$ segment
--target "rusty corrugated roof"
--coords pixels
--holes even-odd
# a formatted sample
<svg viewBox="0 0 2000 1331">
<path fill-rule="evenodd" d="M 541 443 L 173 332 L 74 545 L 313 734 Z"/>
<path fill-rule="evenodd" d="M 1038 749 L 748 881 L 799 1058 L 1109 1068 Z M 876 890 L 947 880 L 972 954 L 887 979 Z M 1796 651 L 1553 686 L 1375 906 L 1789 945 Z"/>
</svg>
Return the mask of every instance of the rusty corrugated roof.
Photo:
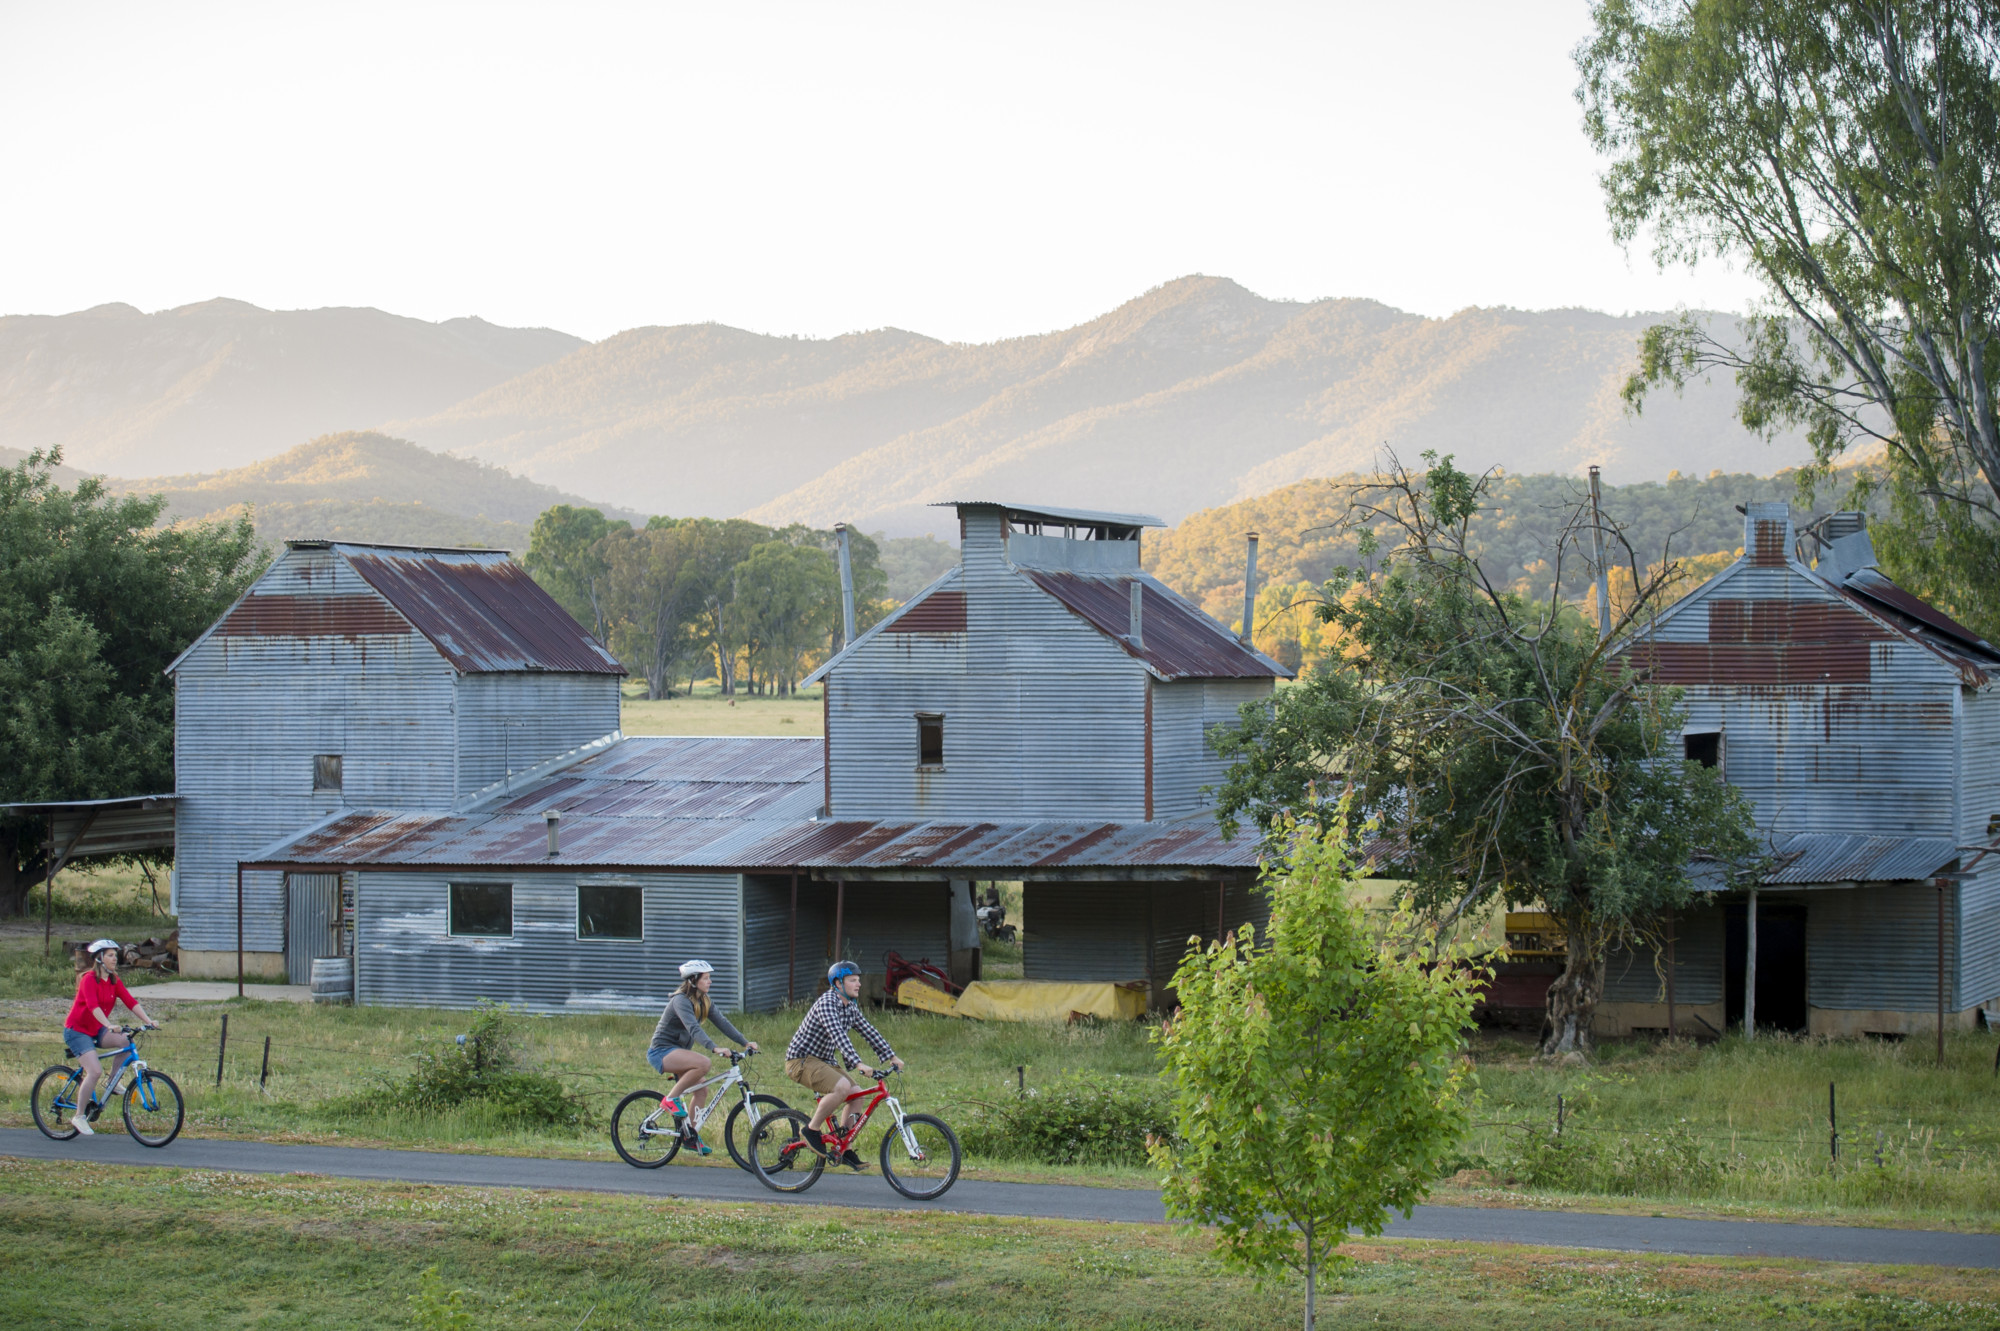
<svg viewBox="0 0 2000 1331">
<path fill-rule="evenodd" d="M 1020 571 L 1052 597 L 1149 666 L 1158 677 L 1167 680 L 1186 678 L 1289 678 L 1293 674 L 1278 663 L 1244 645 L 1223 626 L 1149 575 L 1116 575 L 1028 568 Z M 1129 639 L 1131 586 L 1136 582 L 1143 586 L 1140 646 Z"/>
<path fill-rule="evenodd" d="M 812 739 L 636 737 L 481 810 L 459 813 L 352 811 L 256 855 L 262 863 L 453 867 L 551 865 L 604 868 L 1007 869 L 1157 867 L 1253 868 L 1259 844 L 1252 834 L 1224 840 L 1213 818 L 1147 823 L 861 819 L 815 821 L 821 790 L 820 743 Z M 547 856 L 545 811 L 560 811 L 561 852 L 554 862 Z"/>
<path fill-rule="evenodd" d="M 503 551 L 442 551 L 333 542 L 332 547 L 459 671 L 466 673 L 533 671 L 624 675 L 624 667 Z"/>
</svg>

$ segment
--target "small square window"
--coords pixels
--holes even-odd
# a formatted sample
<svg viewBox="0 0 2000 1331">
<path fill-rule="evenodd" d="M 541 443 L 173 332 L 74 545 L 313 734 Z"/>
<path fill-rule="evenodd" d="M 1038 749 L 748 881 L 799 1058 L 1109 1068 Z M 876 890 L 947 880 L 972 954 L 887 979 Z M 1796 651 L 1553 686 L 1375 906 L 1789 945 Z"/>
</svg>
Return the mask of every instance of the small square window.
<svg viewBox="0 0 2000 1331">
<path fill-rule="evenodd" d="M 1687 762 L 1712 769 L 1719 768 L 1721 759 L 1721 734 L 1717 732 L 1691 732 L 1683 736 L 1684 757 Z"/>
<path fill-rule="evenodd" d="M 918 713 L 916 717 L 918 725 L 918 766 L 926 768 L 941 768 L 944 764 L 943 715 L 934 713 Z"/>
<path fill-rule="evenodd" d="M 643 889 L 635 885 L 580 885 L 577 889 L 577 938 L 584 939 L 643 941 Z"/>
<path fill-rule="evenodd" d="M 454 883 L 449 885 L 450 901 L 450 920 L 449 931 L 452 936 L 487 937 L 512 937 L 512 884 Z"/>
<path fill-rule="evenodd" d="M 314 756 L 313 781 L 313 790 L 318 791 L 338 792 L 342 789 L 343 769 L 342 755 L 334 754 L 323 754 Z"/>
</svg>

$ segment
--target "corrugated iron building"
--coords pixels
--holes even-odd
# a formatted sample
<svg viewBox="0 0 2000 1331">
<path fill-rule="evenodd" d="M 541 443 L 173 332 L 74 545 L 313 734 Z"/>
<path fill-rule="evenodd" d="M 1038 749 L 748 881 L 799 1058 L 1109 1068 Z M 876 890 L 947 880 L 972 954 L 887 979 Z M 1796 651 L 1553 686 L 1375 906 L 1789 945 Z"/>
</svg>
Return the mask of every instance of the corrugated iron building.
<svg viewBox="0 0 2000 1331">
<path fill-rule="evenodd" d="M 1021 878 L 1028 886 L 1028 977 L 1148 981 L 1163 990 L 1186 942 L 1258 917 L 1255 838 L 1223 839 L 1203 794 L 1224 772 L 1204 734 L 1271 690 L 1285 671 L 1138 568 L 1143 516 L 965 502 L 962 564 L 827 663 L 824 740 L 641 738 L 617 734 L 616 663 L 502 555 L 299 542 L 173 669 L 181 699 L 182 935 L 214 971 L 234 969 L 235 871 L 244 872 L 244 943 L 259 970 L 299 969 L 330 945 L 354 956 L 358 1002 L 450 1005 L 489 995 L 543 1011 L 650 1008 L 664 1001 L 686 956 L 711 960 L 724 1005 L 765 1009 L 815 992 L 832 957 L 852 955 L 876 978 L 889 949 L 962 967 L 973 950 L 971 881 Z M 326 756 L 339 758 L 337 785 L 315 784 Z"/>
<path fill-rule="evenodd" d="M 264 846 L 352 807 L 443 810 L 471 805 L 552 760 L 616 738 L 621 667 L 502 551 L 413 549 L 295 540 L 236 605 L 169 666 L 176 688 L 176 905 L 180 915 L 183 974 L 234 974 L 238 963 L 238 919 L 246 969 L 261 974 L 301 970 L 347 934 L 325 920 L 346 910 L 324 875 L 290 886 L 279 871 L 246 871 L 238 914 L 236 866 Z"/>
<path fill-rule="evenodd" d="M 1676 1000 L 1713 1028 L 1741 1019 L 1748 969 L 1755 970 L 1757 1024 L 1837 1034 L 1935 1029 L 1941 978 L 1946 1021 L 1968 1025 L 1979 1007 L 2000 998 L 2000 856 L 1981 856 L 2000 830 L 2000 651 L 1890 582 L 1877 568 L 1860 514 L 1837 514 L 1820 532 L 1817 562 L 1806 563 L 1785 504 L 1756 504 L 1746 510 L 1745 555 L 1668 611 L 1630 657 L 1686 691 L 1684 749 L 1690 759 L 1716 764 L 1751 800 L 1768 856 L 1755 897 L 1758 945 L 1754 967 L 1747 967 L 1750 895 L 1725 891 L 1676 927 Z M 1600 1024 L 1612 1031 L 1664 1026 L 1664 974 L 1653 956 L 1614 955 Z"/>
</svg>

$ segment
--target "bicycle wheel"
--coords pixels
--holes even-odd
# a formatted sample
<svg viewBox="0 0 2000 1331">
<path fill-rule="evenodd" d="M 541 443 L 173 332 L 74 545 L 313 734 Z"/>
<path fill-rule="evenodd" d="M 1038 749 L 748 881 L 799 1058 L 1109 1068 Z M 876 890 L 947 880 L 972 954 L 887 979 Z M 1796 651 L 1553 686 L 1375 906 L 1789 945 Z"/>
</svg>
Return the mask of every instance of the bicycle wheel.
<svg viewBox="0 0 2000 1331">
<path fill-rule="evenodd" d="M 141 1144 L 150 1147 L 163 1147 L 176 1138 L 183 1124 L 184 1108 L 181 1094 L 176 1084 L 165 1074 L 149 1070 L 140 1074 L 126 1090 L 123 1099 L 123 1117 L 128 1133 Z"/>
<path fill-rule="evenodd" d="M 678 1152 L 682 1143 L 675 1118 L 661 1109 L 662 1094 L 653 1090 L 638 1090 L 627 1095 L 614 1110 L 611 1122 L 611 1137 L 616 1153 L 630 1165 L 640 1168 L 658 1168 L 670 1162 Z"/>
<path fill-rule="evenodd" d="M 749 1134 L 747 1153 L 754 1173 L 767 1187 L 782 1193 L 799 1193 L 810 1187 L 821 1177 L 826 1160 L 804 1140 L 803 1132 L 810 1118 L 804 1112 L 787 1108 L 764 1116 Z"/>
<path fill-rule="evenodd" d="M 37 1079 L 31 1091 L 31 1113 L 38 1128 L 49 1138 L 60 1141 L 72 1139 L 79 1135 L 68 1119 L 76 1111 L 76 1091 L 81 1075 L 80 1070 L 64 1065 L 53 1065 L 44 1070 Z"/>
<path fill-rule="evenodd" d="M 747 1131 L 743 1104 L 740 1100 L 730 1110 L 725 1122 L 724 1143 L 732 1160 L 746 1171 L 755 1172 L 743 1150 L 744 1136 Z M 788 1109 L 788 1105 L 776 1096 L 757 1094 L 750 1096 L 760 1120 L 772 1112 Z"/>
<path fill-rule="evenodd" d="M 961 1167 L 961 1147 L 953 1131 L 939 1119 L 927 1114 L 906 1115 L 900 1129 L 893 1126 L 885 1133 L 880 1150 L 881 1173 L 896 1191 L 913 1200 L 935 1200 L 955 1183 Z"/>
</svg>

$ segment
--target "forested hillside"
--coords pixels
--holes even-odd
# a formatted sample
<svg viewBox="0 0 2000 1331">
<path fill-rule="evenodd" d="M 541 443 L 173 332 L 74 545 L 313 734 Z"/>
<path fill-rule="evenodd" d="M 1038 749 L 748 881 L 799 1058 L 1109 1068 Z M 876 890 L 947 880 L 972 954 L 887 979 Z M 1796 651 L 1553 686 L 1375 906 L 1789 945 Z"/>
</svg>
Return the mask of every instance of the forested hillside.
<svg viewBox="0 0 2000 1331">
<path fill-rule="evenodd" d="M 430 323 L 364 308 L 270 311 L 239 301 L 220 299 L 149 314 L 119 303 L 61 316 L 0 316 L 0 445 L 25 450 L 61 446 L 70 465 L 90 471 L 135 475 L 210 471 L 244 465 L 298 440 L 438 410 L 585 345 L 582 340 L 553 330 L 502 328 L 473 317 Z"/>
<path fill-rule="evenodd" d="M 1359 567 L 1361 560 L 1353 540 L 1333 530 L 1347 508 L 1347 489 L 1366 478 L 1354 474 L 1290 485 L 1260 497 L 1199 512 L 1166 532 L 1146 534 L 1145 567 L 1226 623 L 1241 624 L 1246 532 L 1260 533 L 1259 583 L 1266 588 L 1321 584 L 1335 566 Z M 1792 473 L 1771 477 L 1716 472 L 1700 479 L 1676 474 L 1666 481 L 1603 486 L 1603 508 L 1646 563 L 1656 562 L 1669 550 L 1676 557 L 1734 552 L 1742 546 L 1742 517 L 1736 505 L 1762 501 L 1787 501 L 1805 517 Z M 1475 519 L 1473 531 L 1486 569 L 1523 591 L 1546 595 L 1551 577 L 1548 559 L 1562 505 L 1584 489 L 1575 477 L 1541 474 L 1501 476 L 1493 488 L 1493 504 Z M 1588 594 L 1587 580 L 1578 564 L 1564 594 L 1580 601 Z M 1823 496 L 1818 512 L 1830 509 Z"/>
<path fill-rule="evenodd" d="M 524 551 L 535 516 L 556 504 L 589 502 L 478 462 L 436 454 L 408 442 L 370 431 L 326 435 L 249 466 L 208 474 L 106 479 L 113 491 L 140 494 L 163 493 L 169 502 L 163 521 L 174 522 L 250 514 L 261 538 L 274 542 L 290 538 L 325 538 L 396 544 L 475 545 Z M 606 507 L 612 516 L 643 521 L 643 515 Z"/>
<path fill-rule="evenodd" d="M 1466 310 L 1447 319 L 1423 319 L 1368 300 L 1273 301 L 1220 277 L 1191 277 L 1171 282 L 1079 327 L 983 345 L 950 344 L 893 328 L 823 340 L 762 336 L 716 325 L 637 329 L 592 345 L 447 409 L 388 427 L 429 447 L 482 457 L 538 479 L 662 512 L 744 516 L 771 525 L 852 523 L 893 534 L 952 534 L 949 512 L 929 505 L 954 498 L 1004 498 L 1157 513 L 1169 519 L 1300 480 L 1372 467 L 1385 442 L 1409 457 L 1434 446 L 1471 465 L 1571 474 L 1596 461 L 1621 478 L 1664 480 L 1669 469 L 1774 471 L 1807 456 L 1798 440 L 1771 447 L 1751 438 L 1733 418 L 1733 384 L 1692 384 L 1684 398 L 1661 394 L 1635 419 L 1618 396 L 1650 316 L 1614 317 L 1583 311 Z"/>
</svg>

